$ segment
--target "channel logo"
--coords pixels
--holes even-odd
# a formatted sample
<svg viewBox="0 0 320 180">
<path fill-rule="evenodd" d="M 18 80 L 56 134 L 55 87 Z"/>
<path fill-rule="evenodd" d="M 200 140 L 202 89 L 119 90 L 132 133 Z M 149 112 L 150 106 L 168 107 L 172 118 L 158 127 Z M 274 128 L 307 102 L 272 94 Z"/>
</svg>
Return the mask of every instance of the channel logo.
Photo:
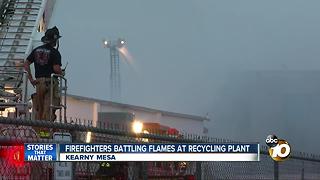
<svg viewBox="0 0 320 180">
<path fill-rule="evenodd" d="M 291 151 L 291 148 L 289 144 L 286 140 L 276 138 L 278 137 L 274 135 L 269 135 L 268 137 L 267 135 L 266 142 L 267 146 L 269 146 L 269 150 L 268 151 L 271 158 L 276 161 L 283 161 L 288 159 L 290 155 Z"/>
</svg>

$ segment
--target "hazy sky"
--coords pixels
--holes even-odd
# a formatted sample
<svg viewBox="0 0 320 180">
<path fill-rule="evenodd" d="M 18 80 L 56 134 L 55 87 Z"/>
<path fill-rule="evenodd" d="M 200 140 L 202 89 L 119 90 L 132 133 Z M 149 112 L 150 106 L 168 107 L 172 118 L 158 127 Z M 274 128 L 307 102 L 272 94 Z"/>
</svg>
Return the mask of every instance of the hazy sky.
<svg viewBox="0 0 320 180">
<path fill-rule="evenodd" d="M 310 119 L 305 116 L 306 111 L 288 110 L 288 96 L 282 96 L 288 89 L 286 72 L 306 72 L 319 69 L 320 45 L 320 1 L 316 0 L 271 0 L 267 1 L 245 0 L 152 0 L 107 0 L 57 0 L 50 24 L 58 26 L 62 35 L 60 50 L 64 63 L 69 62 L 67 76 L 69 80 L 69 92 L 73 94 L 104 99 L 109 99 L 109 80 L 110 70 L 109 53 L 102 45 L 102 39 L 124 37 L 127 42 L 127 47 L 133 58 L 133 67 L 121 61 L 122 102 L 131 104 L 151 107 L 171 111 L 204 116 L 208 112 L 211 118 L 210 131 L 213 136 L 254 141 L 260 141 L 270 133 L 275 133 L 297 145 L 303 140 L 307 146 L 307 151 L 315 152 L 305 140 L 319 135 L 318 130 L 320 123 L 314 119 L 320 118 L 317 113 Z M 301 78 L 295 82 L 295 77 L 289 77 L 292 88 L 304 86 L 308 79 L 304 74 L 298 73 Z M 284 73 L 270 78 L 263 75 L 262 80 L 268 80 L 268 85 L 264 84 L 255 73 L 273 74 L 274 69 Z M 313 107 L 315 112 L 319 111 L 315 107 L 320 107 L 320 99 L 310 104 L 302 95 L 301 100 L 306 103 L 306 108 Z M 294 111 L 302 118 L 290 123 Z M 275 109 L 275 102 L 284 104 Z M 300 126 L 305 123 L 314 125 L 311 127 Z M 258 125 L 267 121 L 271 121 L 262 127 Z M 308 94 L 307 90 L 301 90 L 301 94 Z M 269 90 L 275 93 L 269 97 Z M 298 100 L 293 102 L 298 104 L 302 101 Z M 316 91 L 311 98 L 318 95 Z M 286 126 L 291 123 L 291 129 Z M 277 123 L 283 125 L 278 128 Z M 255 99 L 262 97 L 260 101 Z M 308 133 L 302 133 L 308 129 Z M 290 137 L 300 137 L 296 139 Z"/>
</svg>

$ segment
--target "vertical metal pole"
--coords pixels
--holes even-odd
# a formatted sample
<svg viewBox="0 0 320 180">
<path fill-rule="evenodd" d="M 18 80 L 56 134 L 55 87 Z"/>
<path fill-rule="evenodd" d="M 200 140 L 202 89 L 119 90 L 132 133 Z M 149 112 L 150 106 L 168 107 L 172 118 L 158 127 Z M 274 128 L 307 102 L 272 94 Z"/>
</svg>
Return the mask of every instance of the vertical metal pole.
<svg viewBox="0 0 320 180">
<path fill-rule="evenodd" d="M 114 99 L 114 78 L 113 76 L 114 74 L 113 69 L 114 71 L 113 65 L 114 67 L 113 54 L 113 46 L 111 43 L 110 52 L 110 97 L 113 101 Z"/>
<path fill-rule="evenodd" d="M 53 79 L 54 77 L 52 73 L 50 81 L 50 100 L 49 115 L 50 122 L 52 118 L 52 113 L 51 113 L 53 109 L 52 105 L 53 107 Z"/>
<path fill-rule="evenodd" d="M 25 81 L 24 86 L 23 101 L 23 103 L 26 103 L 26 105 L 24 105 L 25 117 L 27 120 L 27 114 L 29 114 L 28 105 L 27 100 L 28 102 L 27 98 L 28 94 L 28 76 L 25 70 L 23 74 L 24 78 L 24 83 Z"/>
<path fill-rule="evenodd" d="M 199 179 L 200 180 L 202 179 L 202 162 L 198 161 L 196 163 L 196 171 L 195 175 L 197 180 Z"/>
<path fill-rule="evenodd" d="M 58 82 L 57 81 L 58 84 L 60 97 L 61 97 L 62 93 L 62 78 L 60 77 L 57 78 Z M 62 113 L 61 100 L 62 102 L 61 98 L 59 98 L 59 105 L 60 107 L 59 112 L 59 116 L 60 122 L 61 124 L 63 120 L 62 119 Z"/>
<path fill-rule="evenodd" d="M 25 85 L 24 89 L 25 87 L 24 93 L 23 102 L 26 103 L 27 103 L 27 98 L 28 94 L 27 90 L 28 92 L 28 77 L 25 71 L 24 73 Z"/>
<path fill-rule="evenodd" d="M 304 177 L 305 172 L 304 171 L 304 161 L 302 161 L 302 169 L 301 176 L 301 180 L 302 180 L 306 179 Z"/>
<path fill-rule="evenodd" d="M 139 172 L 143 173 L 141 175 L 142 180 L 148 180 L 148 162 L 140 162 L 142 163 L 141 166 L 141 171 Z"/>
<path fill-rule="evenodd" d="M 274 161 L 274 180 L 279 180 L 279 165 L 277 161 Z"/>
<path fill-rule="evenodd" d="M 120 101 L 121 95 L 120 79 L 120 66 L 119 51 L 116 46 L 115 49 L 115 84 L 116 100 L 119 101 Z"/>
<path fill-rule="evenodd" d="M 65 79 L 64 78 L 65 85 L 64 89 L 65 87 L 64 92 L 64 123 L 67 123 L 66 108 L 67 110 L 67 80 Z"/>
<path fill-rule="evenodd" d="M 111 89 L 110 93 L 111 95 L 111 99 L 115 101 L 119 101 L 120 99 L 121 90 L 120 83 L 120 68 L 119 52 L 117 48 L 117 43 L 113 42 L 112 41 L 109 48 L 110 50 L 110 89 Z"/>
</svg>

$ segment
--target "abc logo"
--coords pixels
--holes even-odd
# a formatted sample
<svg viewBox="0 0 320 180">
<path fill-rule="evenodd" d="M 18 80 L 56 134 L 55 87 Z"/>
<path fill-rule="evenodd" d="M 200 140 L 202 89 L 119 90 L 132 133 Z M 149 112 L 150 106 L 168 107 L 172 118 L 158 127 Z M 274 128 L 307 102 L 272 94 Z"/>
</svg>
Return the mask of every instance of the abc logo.
<svg viewBox="0 0 320 180">
<path fill-rule="evenodd" d="M 278 138 L 274 135 L 269 135 L 266 140 L 266 144 L 270 147 L 275 147 L 278 143 Z"/>
<path fill-rule="evenodd" d="M 266 144 L 269 146 L 269 154 L 273 160 L 278 161 L 283 161 L 287 159 L 290 156 L 291 148 L 288 142 L 282 139 L 278 139 L 275 135 L 269 135 L 266 140 Z"/>
</svg>

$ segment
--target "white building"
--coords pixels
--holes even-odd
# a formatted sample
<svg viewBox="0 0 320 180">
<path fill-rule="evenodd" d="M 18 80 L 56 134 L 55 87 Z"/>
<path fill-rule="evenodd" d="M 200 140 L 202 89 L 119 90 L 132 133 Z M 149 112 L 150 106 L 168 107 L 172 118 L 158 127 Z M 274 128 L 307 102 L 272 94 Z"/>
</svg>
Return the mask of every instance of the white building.
<svg viewBox="0 0 320 180">
<path fill-rule="evenodd" d="M 92 120 L 94 125 L 96 125 L 98 121 L 98 117 L 99 113 L 104 112 L 124 112 L 133 113 L 135 117 L 135 120 L 142 122 L 149 122 L 158 123 L 162 125 L 169 126 L 170 128 L 174 128 L 182 132 L 190 133 L 200 135 L 206 134 L 207 130 L 205 127 L 206 122 L 210 120 L 206 117 L 177 113 L 159 110 L 146 107 L 125 104 L 103 100 L 85 97 L 73 95 L 67 95 L 67 116 L 69 120 L 70 118 L 77 119 L 81 119 Z"/>
</svg>

